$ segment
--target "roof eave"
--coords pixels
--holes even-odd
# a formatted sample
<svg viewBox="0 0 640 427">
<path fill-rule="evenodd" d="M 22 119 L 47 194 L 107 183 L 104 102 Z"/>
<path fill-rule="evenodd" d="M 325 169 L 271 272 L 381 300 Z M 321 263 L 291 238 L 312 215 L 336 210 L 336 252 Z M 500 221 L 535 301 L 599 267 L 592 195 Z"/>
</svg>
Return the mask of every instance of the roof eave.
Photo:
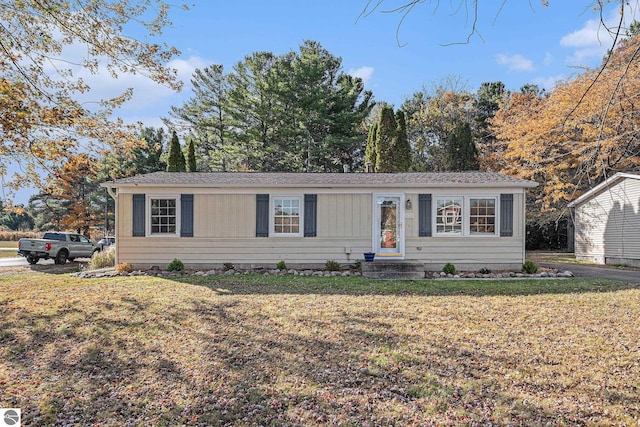
<svg viewBox="0 0 640 427">
<path fill-rule="evenodd" d="M 514 183 L 510 182 L 506 183 L 499 183 L 495 182 L 491 183 L 396 183 L 362 184 L 355 183 L 343 184 L 326 184 L 320 183 L 298 184 L 293 183 L 281 184 L 215 184 L 193 183 L 118 183 L 111 181 L 100 184 L 101 187 L 120 188 L 153 187 L 151 188 L 182 188 L 186 187 L 201 188 L 223 188 L 227 189 L 236 188 L 246 188 L 250 187 L 257 188 L 346 188 L 427 188 L 431 187 L 444 188 L 494 188 L 498 187 L 505 188 L 534 188 L 538 186 L 536 182 Z"/>
<path fill-rule="evenodd" d="M 640 179 L 640 175 L 622 172 L 620 172 L 615 174 L 606 180 L 591 189 L 566 205 L 569 208 L 573 208 L 589 199 L 604 189 L 611 187 L 624 178 L 636 179 Z"/>
</svg>

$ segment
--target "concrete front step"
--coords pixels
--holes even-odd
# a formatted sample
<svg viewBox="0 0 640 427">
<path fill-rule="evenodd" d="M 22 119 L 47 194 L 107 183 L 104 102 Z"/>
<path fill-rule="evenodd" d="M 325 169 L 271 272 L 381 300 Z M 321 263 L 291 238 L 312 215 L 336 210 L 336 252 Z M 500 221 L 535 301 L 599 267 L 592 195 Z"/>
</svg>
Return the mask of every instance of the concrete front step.
<svg viewBox="0 0 640 427">
<path fill-rule="evenodd" d="M 362 275 L 367 278 L 376 279 L 424 279 L 425 277 L 424 264 L 416 261 L 386 261 L 376 260 L 372 262 L 364 262 L 361 264 L 362 268 Z"/>
</svg>

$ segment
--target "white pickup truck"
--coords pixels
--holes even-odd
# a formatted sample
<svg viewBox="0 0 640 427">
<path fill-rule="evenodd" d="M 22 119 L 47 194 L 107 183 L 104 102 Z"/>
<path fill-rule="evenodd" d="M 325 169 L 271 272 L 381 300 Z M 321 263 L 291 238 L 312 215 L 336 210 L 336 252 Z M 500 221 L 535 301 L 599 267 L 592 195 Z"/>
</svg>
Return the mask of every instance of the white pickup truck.
<svg viewBox="0 0 640 427">
<path fill-rule="evenodd" d="M 67 260 L 73 261 L 76 258 L 88 258 L 92 257 L 94 253 L 100 250 L 94 243 L 84 236 L 80 234 L 56 232 L 48 232 L 44 234 L 42 239 L 30 239 L 24 238 L 19 240 L 18 247 L 18 254 L 25 257 L 30 264 L 36 264 L 41 259 L 54 259 L 55 264 L 65 264 Z"/>
</svg>

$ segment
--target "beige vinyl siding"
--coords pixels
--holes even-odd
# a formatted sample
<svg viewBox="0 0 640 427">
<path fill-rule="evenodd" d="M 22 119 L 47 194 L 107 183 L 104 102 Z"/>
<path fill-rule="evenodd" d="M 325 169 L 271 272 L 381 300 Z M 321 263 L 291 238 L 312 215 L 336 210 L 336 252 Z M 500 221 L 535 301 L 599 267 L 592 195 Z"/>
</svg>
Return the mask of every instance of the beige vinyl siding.
<svg viewBox="0 0 640 427">
<path fill-rule="evenodd" d="M 367 238 L 371 240 L 372 228 L 372 194 L 318 194 L 317 211 L 317 237 L 345 238 Z"/>
<path fill-rule="evenodd" d="M 132 208 L 133 194 L 123 194 L 118 196 L 117 211 L 117 227 L 116 234 L 118 238 L 123 238 L 132 236 Z M 116 241 L 119 242 L 119 239 Z"/>
<path fill-rule="evenodd" d="M 627 260 L 640 260 L 640 179 L 624 178 L 575 208 L 575 254 L 578 259 L 601 263 L 623 263 Z"/>
<path fill-rule="evenodd" d="M 414 218 L 405 218 L 406 234 L 405 259 L 412 260 L 416 259 L 425 261 L 428 269 L 435 270 L 441 269 L 443 265 L 449 262 L 460 268 L 477 269 L 484 267 L 491 268 L 512 268 L 521 266 L 525 258 L 524 245 L 525 224 L 524 217 L 524 193 L 514 194 L 513 209 L 513 237 L 499 237 L 499 235 L 488 237 L 473 236 L 457 237 L 418 237 L 419 230 L 418 219 L 418 194 L 408 193 L 405 198 L 412 200 L 412 209 L 405 212 Z M 473 197 L 472 192 L 467 193 Z M 499 198 L 499 192 L 495 196 Z"/>
<path fill-rule="evenodd" d="M 194 195 L 194 237 L 225 238 L 240 238 L 255 237 L 256 196 L 249 194 L 219 194 L 215 195 Z"/>
<path fill-rule="evenodd" d="M 274 268 L 278 261 L 283 260 L 291 265 L 297 264 L 305 266 L 321 267 L 328 260 L 334 260 L 343 263 L 353 262 L 363 258 L 363 252 L 370 250 L 371 238 L 358 239 L 348 238 L 265 238 L 222 238 L 218 239 L 208 238 L 139 238 L 129 237 L 121 239 L 120 262 L 128 262 L 139 268 L 155 265 L 163 268 L 174 258 L 178 258 L 190 267 L 206 266 L 215 267 L 230 262 L 238 266 L 259 266 Z"/>
<path fill-rule="evenodd" d="M 317 194 L 317 237 L 279 237 L 255 238 L 256 193 L 242 193 L 204 194 L 185 188 L 170 195 L 194 193 L 194 237 L 131 237 L 132 205 L 132 193 L 120 193 L 118 200 L 118 261 L 131 263 L 135 268 L 147 268 L 155 264 L 164 269 L 173 258 L 181 259 L 189 268 L 221 267 L 223 263 L 232 263 L 239 267 L 261 266 L 272 269 L 278 261 L 283 260 L 289 265 L 321 267 L 328 259 L 348 264 L 363 258 L 363 253 L 372 249 L 373 209 L 373 192 L 342 192 L 330 193 L 325 190 L 308 189 L 294 194 Z M 514 236 L 509 238 L 468 236 L 464 237 L 418 237 L 418 192 L 406 192 L 401 189 L 393 193 L 405 193 L 405 199 L 411 199 L 413 206 L 405 211 L 405 260 L 421 260 L 429 267 L 439 270 L 444 263 L 451 262 L 461 269 L 465 266 L 494 268 L 498 265 L 520 266 L 524 257 L 524 242 L 523 193 L 514 194 Z M 273 190 L 259 192 L 273 195 L 291 192 Z M 156 194 L 158 193 L 141 187 L 136 193 Z M 498 198 L 501 191 L 496 188 L 494 195 Z M 473 195 L 473 190 L 463 193 Z M 432 192 L 426 188 L 424 193 Z"/>
</svg>

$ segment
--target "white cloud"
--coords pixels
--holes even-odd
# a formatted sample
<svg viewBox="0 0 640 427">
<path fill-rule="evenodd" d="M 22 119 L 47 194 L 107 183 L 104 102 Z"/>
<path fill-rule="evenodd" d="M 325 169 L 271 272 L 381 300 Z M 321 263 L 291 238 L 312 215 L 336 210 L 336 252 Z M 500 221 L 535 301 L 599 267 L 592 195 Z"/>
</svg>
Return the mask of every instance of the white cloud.
<svg viewBox="0 0 640 427">
<path fill-rule="evenodd" d="M 554 59 L 552 54 L 548 52 L 547 52 L 543 60 L 543 64 L 546 66 L 550 66 L 553 62 Z"/>
<path fill-rule="evenodd" d="M 502 54 L 498 54 L 496 58 L 498 64 L 507 66 L 510 71 L 532 71 L 534 68 L 532 61 L 519 54 L 512 55 Z"/>
<path fill-rule="evenodd" d="M 374 71 L 374 67 L 364 66 L 356 69 L 349 69 L 348 74 L 354 77 L 357 77 L 362 79 L 365 85 L 368 83 L 371 78 Z"/>
<path fill-rule="evenodd" d="M 615 37 L 614 32 L 620 24 L 620 12 L 616 2 L 613 3 L 617 6 L 609 11 L 608 15 L 603 18 L 604 22 L 599 18 L 586 21 L 583 27 L 564 36 L 560 41 L 561 46 L 574 49 L 572 54 L 568 56 L 565 62 L 570 65 L 577 66 L 587 66 L 595 60 L 600 61 L 611 47 Z M 637 0 L 626 3 L 624 19 L 622 25 L 622 36 L 624 36 L 624 29 L 629 27 L 630 23 L 638 18 L 638 13 L 640 9 L 640 1 Z"/>
<path fill-rule="evenodd" d="M 551 91 L 555 87 L 557 83 L 562 81 L 566 79 L 566 76 L 562 75 L 554 76 L 543 78 L 544 77 L 534 78 L 533 83 L 537 85 L 541 88 L 543 88 L 548 91 Z"/>
</svg>

